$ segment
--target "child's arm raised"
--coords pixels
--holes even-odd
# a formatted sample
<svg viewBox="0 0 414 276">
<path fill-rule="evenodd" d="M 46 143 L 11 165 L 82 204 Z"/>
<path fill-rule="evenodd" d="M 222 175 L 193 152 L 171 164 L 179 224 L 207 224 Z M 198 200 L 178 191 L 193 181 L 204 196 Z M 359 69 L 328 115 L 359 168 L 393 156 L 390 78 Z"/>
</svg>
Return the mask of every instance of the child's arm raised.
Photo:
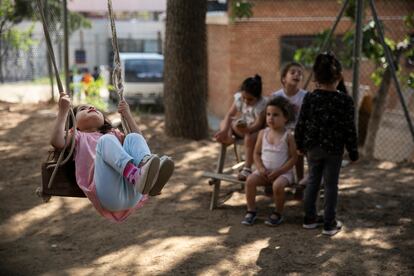
<svg viewBox="0 0 414 276">
<path fill-rule="evenodd" d="M 130 131 L 136 133 L 141 134 L 141 132 L 131 113 L 130 108 L 128 104 L 125 100 L 121 100 L 119 103 L 118 107 L 118 111 L 126 121 L 129 127 L 130 127 Z"/>
<path fill-rule="evenodd" d="M 279 168 L 275 170 L 269 175 L 269 179 L 272 181 L 274 180 L 281 175 L 282 175 L 292 169 L 295 164 L 296 164 L 297 160 L 297 153 L 296 144 L 293 136 L 290 132 L 287 137 L 288 149 L 289 155 L 289 159 Z"/>
<path fill-rule="evenodd" d="M 64 148 L 65 144 L 65 125 L 67 117 L 70 107 L 70 101 L 71 103 L 70 97 L 66 94 L 61 92 L 58 105 L 59 108 L 57 116 L 55 123 L 55 125 L 52 131 L 52 136 L 50 142 L 52 146 L 58 149 L 60 149 Z M 66 139 L 66 141 L 70 141 L 70 139 Z"/>
</svg>

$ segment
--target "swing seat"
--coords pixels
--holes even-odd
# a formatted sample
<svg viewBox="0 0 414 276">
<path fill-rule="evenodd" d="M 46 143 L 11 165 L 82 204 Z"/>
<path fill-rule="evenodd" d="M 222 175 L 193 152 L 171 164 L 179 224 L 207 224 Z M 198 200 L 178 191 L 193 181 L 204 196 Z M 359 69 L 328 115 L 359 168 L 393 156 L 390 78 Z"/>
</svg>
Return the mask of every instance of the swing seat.
<svg viewBox="0 0 414 276">
<path fill-rule="evenodd" d="M 55 167 L 50 165 L 55 165 L 59 156 L 60 152 L 54 149 L 50 151 L 48 157 L 46 161 L 42 163 L 41 167 L 42 181 L 42 186 L 38 188 L 36 192 L 40 198 L 41 196 L 45 202 L 49 201 L 51 196 L 78 197 L 86 197 L 83 191 L 79 187 L 76 181 L 75 170 L 75 163 L 72 157 L 69 161 L 58 168 L 53 182 L 51 186 L 52 187 L 48 187 L 49 181 Z"/>
</svg>

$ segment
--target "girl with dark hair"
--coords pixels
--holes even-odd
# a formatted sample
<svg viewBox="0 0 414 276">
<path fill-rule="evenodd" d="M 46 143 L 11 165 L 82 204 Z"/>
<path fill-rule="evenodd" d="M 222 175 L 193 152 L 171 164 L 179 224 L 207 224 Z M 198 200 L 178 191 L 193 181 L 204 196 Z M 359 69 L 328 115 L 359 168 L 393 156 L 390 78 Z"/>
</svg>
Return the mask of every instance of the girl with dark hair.
<svg viewBox="0 0 414 276">
<path fill-rule="evenodd" d="M 235 94 L 233 103 L 224 118 L 220 124 L 220 129 L 214 136 L 218 142 L 228 145 L 234 143 L 235 139 L 244 139 L 245 157 L 245 162 L 244 167 L 238 175 L 238 179 L 244 181 L 247 177 L 252 172 L 251 168 L 253 161 L 253 152 L 257 137 L 258 131 L 263 128 L 265 121 L 265 116 L 266 98 L 262 96 L 262 81 L 260 75 L 255 75 L 244 80 L 241 86 L 240 91 Z"/>
<path fill-rule="evenodd" d="M 281 74 L 281 81 L 283 88 L 273 92 L 272 97 L 282 96 L 286 98 L 290 101 L 294 108 L 296 120 L 289 123 L 287 127 L 293 131 L 295 127 L 301 108 L 304 98 L 307 92 L 306 90 L 300 88 L 303 78 L 303 74 L 304 68 L 300 63 L 294 62 L 288 62 L 283 68 Z M 297 163 L 295 166 L 296 170 L 296 174 L 298 183 L 300 184 L 296 190 L 295 197 L 301 200 L 302 198 L 303 190 L 306 184 L 307 177 L 304 177 L 304 156 L 298 156 Z"/>
<path fill-rule="evenodd" d="M 346 94 L 337 90 L 338 83 L 342 78 L 342 67 L 340 63 L 332 53 L 324 53 L 318 55 L 313 66 L 314 78 L 317 89 L 305 96 L 297 125 L 295 129 L 295 138 L 299 154 L 306 154 L 309 166 L 309 179 L 305 191 L 305 200 L 304 204 L 305 214 L 303 228 L 308 229 L 314 229 L 323 223 L 323 229 L 322 234 L 333 235 L 341 230 L 342 223 L 336 220 L 336 209 L 338 193 L 338 182 L 344 148 L 348 151 L 350 161 L 356 161 L 359 157 L 357 143 L 356 129 L 354 119 L 354 104 L 352 98 Z M 317 216 L 316 203 L 322 177 L 325 189 L 324 217 Z"/>
<path fill-rule="evenodd" d="M 75 149 L 74 154 L 76 182 L 101 215 L 116 222 L 124 221 L 135 209 L 141 208 L 148 197 L 158 195 L 174 171 L 174 162 L 167 156 L 159 157 L 151 153 L 146 141 L 140 133 L 138 126 L 135 122 L 126 101 L 121 100 L 118 107 L 118 111 L 123 117 L 131 128 L 131 133 L 125 136 L 120 131 L 113 128 L 104 114 L 91 105 L 80 105 L 74 109 L 77 131 L 71 130 L 65 138 L 65 124 L 71 101 L 68 95 L 61 93 L 59 101 L 59 110 L 52 134 L 51 145 L 58 149 L 62 149 L 71 139 L 74 134 Z"/>
<path fill-rule="evenodd" d="M 241 224 L 252 225 L 256 219 L 256 210 L 255 201 L 257 186 L 272 187 L 275 209 L 264 223 L 270 226 L 276 226 L 283 222 L 283 213 L 285 198 L 284 188 L 293 181 L 293 174 L 291 169 L 295 164 L 297 160 L 296 146 L 293 135 L 286 125 L 295 120 L 293 105 L 284 97 L 278 96 L 269 101 L 266 108 L 266 118 L 267 128 L 259 132 L 257 141 L 254 152 L 254 159 L 257 170 L 247 178 L 245 189 L 247 205 L 247 212 Z"/>
</svg>

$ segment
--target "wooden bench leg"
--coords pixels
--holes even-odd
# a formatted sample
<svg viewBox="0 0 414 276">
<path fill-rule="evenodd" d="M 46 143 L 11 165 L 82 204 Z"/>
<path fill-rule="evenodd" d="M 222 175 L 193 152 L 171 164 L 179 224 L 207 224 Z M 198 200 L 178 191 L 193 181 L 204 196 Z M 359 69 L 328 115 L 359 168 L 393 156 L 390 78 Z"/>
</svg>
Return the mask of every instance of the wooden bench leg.
<svg viewBox="0 0 414 276">
<path fill-rule="evenodd" d="M 240 163 L 241 161 L 241 157 L 238 150 L 238 146 L 236 142 L 234 144 L 234 151 L 236 158 L 237 163 Z"/>
<path fill-rule="evenodd" d="M 220 192 L 220 187 L 221 181 L 217 179 L 214 179 L 214 184 L 210 205 L 210 210 L 214 210 L 217 206 L 219 196 Z M 217 167 L 216 172 L 221 174 L 223 171 L 225 160 L 227 148 L 227 146 L 221 143 L 221 147 L 218 159 Z"/>
</svg>

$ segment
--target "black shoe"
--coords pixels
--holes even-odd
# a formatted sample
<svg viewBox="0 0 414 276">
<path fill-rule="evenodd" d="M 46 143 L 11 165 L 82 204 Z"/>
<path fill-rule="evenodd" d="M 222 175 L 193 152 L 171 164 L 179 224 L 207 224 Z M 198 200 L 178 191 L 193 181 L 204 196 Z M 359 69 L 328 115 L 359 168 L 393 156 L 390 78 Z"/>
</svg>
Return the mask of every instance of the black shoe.
<svg viewBox="0 0 414 276">
<path fill-rule="evenodd" d="M 324 222 L 323 217 L 318 215 L 317 217 L 313 219 L 308 219 L 306 216 L 304 219 L 303 228 L 308 229 L 314 229 L 318 228 L 318 227 L 323 225 Z"/>
<path fill-rule="evenodd" d="M 340 221 L 334 221 L 334 223 L 332 225 L 328 226 L 324 226 L 322 233 L 324 235 L 332 236 L 338 233 L 341 229 L 343 225 L 342 224 Z"/>
<path fill-rule="evenodd" d="M 279 213 L 275 211 L 268 217 L 268 218 L 265 222 L 266 225 L 271 226 L 275 226 L 280 225 L 283 221 L 284 220 L 283 216 Z"/>
<path fill-rule="evenodd" d="M 254 211 L 247 211 L 245 216 L 242 222 L 241 223 L 241 224 L 250 226 L 253 225 L 257 217 L 257 213 Z"/>
</svg>

